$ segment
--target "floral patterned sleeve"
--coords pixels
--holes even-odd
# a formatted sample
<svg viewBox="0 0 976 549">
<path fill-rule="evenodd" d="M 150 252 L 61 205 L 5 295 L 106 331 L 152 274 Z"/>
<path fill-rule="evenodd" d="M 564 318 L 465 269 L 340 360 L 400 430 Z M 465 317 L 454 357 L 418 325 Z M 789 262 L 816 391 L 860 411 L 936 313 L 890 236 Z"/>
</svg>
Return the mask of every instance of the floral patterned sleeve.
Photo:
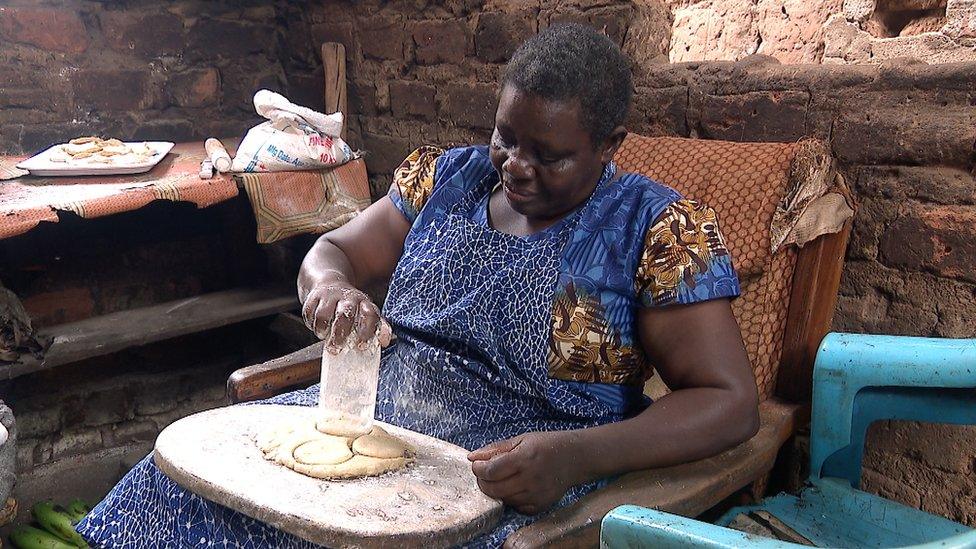
<svg viewBox="0 0 976 549">
<path fill-rule="evenodd" d="M 644 248 L 638 263 L 635 281 L 638 298 L 644 307 L 655 307 L 676 304 L 687 304 L 719 298 L 739 296 L 739 282 L 719 227 L 715 211 L 709 207 L 691 200 L 679 200 L 674 202 L 661 213 L 648 230 L 644 237 Z"/>
<path fill-rule="evenodd" d="M 434 187 L 435 168 L 437 159 L 444 153 L 443 149 L 431 146 L 424 146 L 413 151 L 394 172 L 393 180 L 388 193 L 393 203 L 412 224 L 429 198 Z"/>
</svg>

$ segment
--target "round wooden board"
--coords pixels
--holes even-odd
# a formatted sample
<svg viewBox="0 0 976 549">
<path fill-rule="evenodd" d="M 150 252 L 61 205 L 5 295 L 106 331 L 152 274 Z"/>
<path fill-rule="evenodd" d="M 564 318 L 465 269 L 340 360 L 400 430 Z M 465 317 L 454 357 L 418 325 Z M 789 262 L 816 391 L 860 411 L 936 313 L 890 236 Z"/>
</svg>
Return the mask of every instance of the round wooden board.
<svg viewBox="0 0 976 549">
<path fill-rule="evenodd" d="M 330 481 L 311 478 L 264 459 L 254 440 L 257 432 L 288 421 L 314 418 L 318 408 L 280 405 L 229 406 L 196 414 L 171 423 L 157 438 L 154 459 L 161 470 L 181 486 L 205 498 L 310 541 L 330 547 L 354 547 L 407 546 L 444 547 L 459 544 L 495 526 L 502 514 L 502 504 L 485 496 L 478 487 L 466 458 L 467 450 L 443 441 L 387 424 L 381 424 L 387 431 L 412 445 L 416 451 L 415 462 L 400 470 L 376 477 Z"/>
</svg>

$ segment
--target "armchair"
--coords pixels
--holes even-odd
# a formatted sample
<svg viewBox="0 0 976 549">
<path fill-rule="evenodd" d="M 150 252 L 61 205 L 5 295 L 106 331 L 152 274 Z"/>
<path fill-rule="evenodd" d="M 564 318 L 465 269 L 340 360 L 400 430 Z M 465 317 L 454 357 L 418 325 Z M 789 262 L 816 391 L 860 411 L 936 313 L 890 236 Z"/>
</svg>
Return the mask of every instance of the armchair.
<svg viewBox="0 0 976 549">
<path fill-rule="evenodd" d="M 664 137 L 648 137 L 632 134 L 626 138 L 615 159 L 622 170 L 642 173 L 671 185 L 690 198 L 707 203 L 717 211 L 741 281 L 742 296 L 732 303 L 760 389 L 760 431 L 751 440 L 718 456 L 678 466 L 626 474 L 572 506 L 554 512 L 508 537 L 507 547 L 532 547 L 553 543 L 574 546 L 595 546 L 598 542 L 600 521 L 608 511 L 624 503 L 635 503 L 689 515 L 699 514 L 743 487 L 763 478 L 773 465 L 780 447 L 790 438 L 801 421 L 810 390 L 812 366 L 816 348 L 828 330 L 835 304 L 852 211 L 843 181 L 836 177 L 825 145 L 811 139 L 797 143 L 740 143 Z M 288 388 L 318 381 L 321 343 L 275 360 L 236 371 L 228 381 L 228 392 L 233 402 L 268 398 Z M 654 398 L 667 390 L 656 376 L 644 389 Z"/>
</svg>

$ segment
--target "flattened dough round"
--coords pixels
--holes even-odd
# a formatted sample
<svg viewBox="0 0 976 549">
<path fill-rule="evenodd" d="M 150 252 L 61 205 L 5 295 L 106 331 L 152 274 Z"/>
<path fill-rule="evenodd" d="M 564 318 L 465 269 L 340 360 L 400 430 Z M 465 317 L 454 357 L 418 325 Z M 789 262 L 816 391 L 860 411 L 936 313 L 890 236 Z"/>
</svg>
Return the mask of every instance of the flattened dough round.
<svg viewBox="0 0 976 549">
<path fill-rule="evenodd" d="M 255 442 L 267 459 L 311 477 L 326 479 L 351 478 L 377 475 L 401 468 L 411 461 L 412 449 L 379 427 L 374 427 L 369 434 L 354 438 L 326 434 L 319 429 L 322 422 L 307 420 L 290 424 L 280 425 L 256 436 Z"/>
<path fill-rule="evenodd" d="M 409 458 L 382 459 L 359 455 L 355 455 L 346 462 L 333 465 L 309 465 L 297 463 L 294 470 L 308 476 L 324 479 L 351 478 L 378 475 L 401 468 L 409 462 Z"/>
<path fill-rule="evenodd" d="M 325 434 L 343 437 L 355 437 L 363 434 L 359 421 L 341 418 L 330 418 L 328 419 L 321 419 L 317 421 L 315 426 L 317 430 Z"/>
<path fill-rule="evenodd" d="M 397 458 L 401 458 L 407 454 L 407 449 L 406 445 L 397 439 L 381 431 L 378 434 L 375 430 L 369 434 L 359 437 L 353 441 L 352 451 L 359 455 L 386 459 Z"/>
<path fill-rule="evenodd" d="M 259 434 L 256 440 L 258 446 L 263 452 L 267 453 L 276 449 L 290 434 L 294 432 L 294 425 L 279 425 L 272 429 L 270 429 Z"/>
<path fill-rule="evenodd" d="M 347 461 L 353 457 L 353 452 L 350 448 L 346 439 L 339 437 L 330 437 L 310 440 L 294 448 L 293 455 L 295 462 L 307 465 L 335 465 Z"/>
</svg>

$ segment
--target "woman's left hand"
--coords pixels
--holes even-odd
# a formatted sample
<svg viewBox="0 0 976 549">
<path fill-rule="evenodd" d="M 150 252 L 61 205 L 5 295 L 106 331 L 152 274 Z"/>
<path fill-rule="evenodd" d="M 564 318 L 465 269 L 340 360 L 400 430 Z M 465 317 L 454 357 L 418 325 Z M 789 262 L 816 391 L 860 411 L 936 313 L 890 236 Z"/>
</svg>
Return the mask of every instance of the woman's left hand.
<svg viewBox="0 0 976 549">
<path fill-rule="evenodd" d="M 574 432 L 531 432 L 510 439 L 499 441 L 469 453 L 468 457 L 480 488 L 485 494 L 499 500 L 523 514 L 533 515 L 546 510 L 561 499 L 570 487 L 583 481 L 574 449 L 576 442 Z"/>
</svg>

